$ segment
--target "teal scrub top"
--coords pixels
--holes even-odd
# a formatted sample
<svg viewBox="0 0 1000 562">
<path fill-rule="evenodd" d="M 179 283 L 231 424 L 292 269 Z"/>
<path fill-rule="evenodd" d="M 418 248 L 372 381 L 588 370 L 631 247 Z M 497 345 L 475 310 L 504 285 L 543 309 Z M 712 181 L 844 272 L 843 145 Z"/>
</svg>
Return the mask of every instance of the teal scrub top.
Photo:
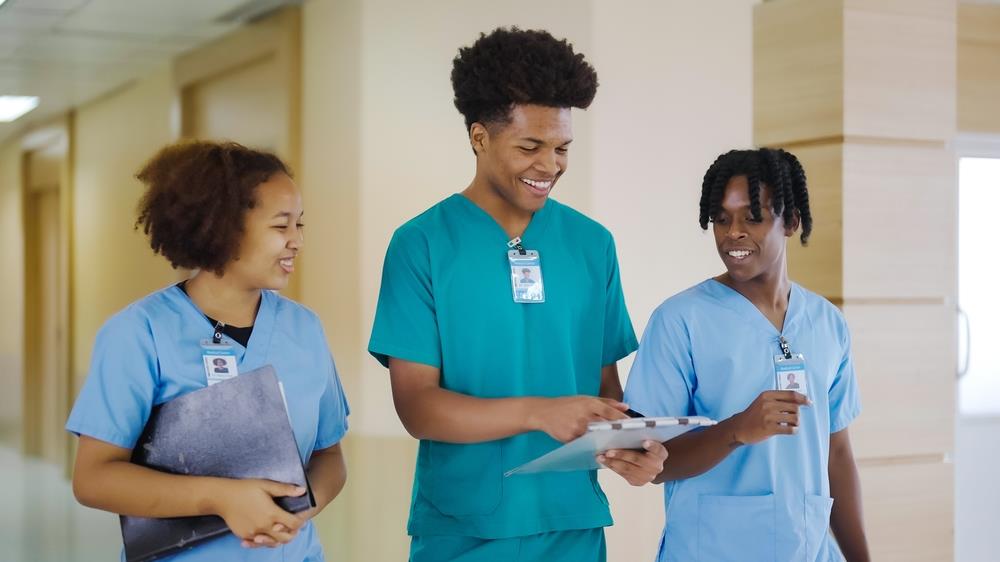
<svg viewBox="0 0 1000 562">
<path fill-rule="evenodd" d="M 797 435 L 775 436 L 757 444 L 740 447 L 714 468 L 696 477 L 665 484 L 666 523 L 657 557 L 660 562 L 725 561 L 786 562 L 823 562 L 843 560 L 828 530 L 832 503 L 828 475 L 830 434 L 845 429 L 860 412 L 860 402 L 851 354 L 850 334 L 840 311 L 823 298 L 793 283 L 783 329 L 781 334 L 751 302 L 736 291 L 710 279 L 666 300 L 652 315 L 626 384 L 625 399 L 632 408 L 648 416 L 700 415 L 722 420 L 741 412 L 762 392 L 776 389 L 774 356 L 780 353 L 779 337 L 785 337 L 794 353 L 804 353 L 809 396 L 814 405 L 799 409 L 800 425 Z"/>
<path fill-rule="evenodd" d="M 381 288 L 369 350 L 385 367 L 390 357 L 439 367 L 441 388 L 480 398 L 535 396 L 599 395 L 602 369 L 633 352 L 638 344 L 624 303 L 614 241 L 605 227 L 551 198 L 534 216 L 521 238 L 524 248 L 539 251 L 545 294 L 545 303 L 514 303 L 506 233 L 494 219 L 466 197 L 455 194 L 400 227 L 393 236 L 386 253 Z M 559 446 L 558 442 L 542 432 L 533 432 L 473 445 L 420 440 L 408 528 L 410 535 L 455 535 L 485 538 L 507 538 L 555 531 L 601 527 L 612 524 L 607 502 L 593 471 L 523 475 L 504 478 L 503 473 Z"/>
<path fill-rule="evenodd" d="M 125 449 L 133 449 L 154 406 L 207 386 L 200 341 L 213 338 L 213 325 L 177 285 L 160 290 L 133 303 L 109 319 L 96 336 L 89 373 L 67 421 L 66 429 L 78 435 L 85 435 Z M 272 364 L 284 389 L 291 425 L 302 461 L 307 464 L 313 452 L 337 444 L 347 432 L 349 408 L 319 318 L 304 306 L 270 291 L 264 290 L 247 348 L 225 336 L 222 340 L 232 346 L 240 373 Z M 240 546 L 241 541 L 231 533 L 161 560 L 172 562 L 213 562 L 221 560 L 256 562 L 301 561 L 322 562 L 324 553 L 310 521 L 292 542 L 277 548 L 246 549 Z"/>
</svg>

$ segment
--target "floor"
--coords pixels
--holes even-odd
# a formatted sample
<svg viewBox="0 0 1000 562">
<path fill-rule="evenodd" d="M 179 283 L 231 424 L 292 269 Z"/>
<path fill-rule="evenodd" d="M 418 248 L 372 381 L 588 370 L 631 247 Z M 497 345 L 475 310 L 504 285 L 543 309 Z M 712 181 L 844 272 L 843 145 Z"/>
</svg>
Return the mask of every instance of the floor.
<svg viewBox="0 0 1000 562">
<path fill-rule="evenodd" d="M 75 502 L 69 484 L 56 466 L 34 460 L 25 460 L 13 446 L 0 446 L 0 512 L 0 562 L 93 562 L 118 560 L 120 537 L 117 518 L 110 514 L 82 507 Z M 994 562 L 999 559 L 992 542 L 1000 523 L 1000 417 L 959 418 L 957 425 L 955 460 L 956 466 L 956 562 Z"/>
<path fill-rule="evenodd" d="M 962 417 L 957 421 L 955 458 L 956 490 L 956 562 L 995 562 L 1000 559 L 996 545 L 996 537 L 1000 524 L 1000 416 L 985 417 Z"/>
<path fill-rule="evenodd" d="M 118 560 L 121 542 L 117 517 L 111 514 L 85 508 L 75 502 L 70 486 L 56 466 L 33 460 L 25 460 L 14 448 L 0 446 L 0 521 L 0 562 L 93 562 Z"/>
</svg>

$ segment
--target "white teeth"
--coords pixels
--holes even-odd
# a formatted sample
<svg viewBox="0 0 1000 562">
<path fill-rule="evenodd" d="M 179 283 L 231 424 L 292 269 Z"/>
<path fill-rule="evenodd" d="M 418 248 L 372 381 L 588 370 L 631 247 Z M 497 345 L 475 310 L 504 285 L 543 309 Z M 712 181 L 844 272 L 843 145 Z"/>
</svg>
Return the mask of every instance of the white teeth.
<svg viewBox="0 0 1000 562">
<path fill-rule="evenodd" d="M 552 184 L 552 181 L 536 181 L 525 178 L 520 178 L 523 182 L 531 186 L 536 188 L 545 190 L 550 188 Z"/>
<path fill-rule="evenodd" d="M 740 259 L 747 257 L 752 252 L 745 250 L 732 250 L 727 253 L 732 257 Z"/>
<path fill-rule="evenodd" d="M 283 259 L 279 260 L 279 262 L 282 266 L 287 267 L 289 268 L 293 266 L 293 259 L 289 258 L 285 259 Z"/>
</svg>

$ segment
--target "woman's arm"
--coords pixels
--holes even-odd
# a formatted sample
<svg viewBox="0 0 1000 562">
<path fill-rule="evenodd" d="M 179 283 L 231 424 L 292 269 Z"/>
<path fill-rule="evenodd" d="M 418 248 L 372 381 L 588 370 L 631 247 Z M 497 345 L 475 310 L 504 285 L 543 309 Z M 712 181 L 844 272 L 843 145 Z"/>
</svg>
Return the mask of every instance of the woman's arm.
<svg viewBox="0 0 1000 562">
<path fill-rule="evenodd" d="M 302 495 L 306 490 L 291 485 L 265 480 L 242 480 L 169 474 L 130 463 L 131 451 L 85 436 L 81 436 L 73 473 L 73 489 L 75 497 L 82 505 L 123 515 L 158 518 L 209 515 L 217 515 L 223 518 L 234 534 L 246 540 L 253 540 L 256 535 L 265 535 L 277 543 L 286 543 L 292 540 L 303 523 L 302 519 L 281 509 L 274 501 L 275 497 Z"/>
</svg>

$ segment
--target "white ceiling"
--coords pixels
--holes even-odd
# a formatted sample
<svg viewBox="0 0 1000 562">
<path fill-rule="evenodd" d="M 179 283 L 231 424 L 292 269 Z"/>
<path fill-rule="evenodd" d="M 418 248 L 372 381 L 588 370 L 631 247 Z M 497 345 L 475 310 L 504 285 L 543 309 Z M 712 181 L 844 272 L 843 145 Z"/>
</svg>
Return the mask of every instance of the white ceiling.
<svg viewBox="0 0 1000 562">
<path fill-rule="evenodd" d="M 0 9 L 0 94 L 40 96 L 40 106 L 14 123 L 0 123 L 0 142 L 31 125 L 94 99 L 148 73 L 151 67 L 220 36 L 240 25 L 244 18 L 289 2 L 278 0 L 8 0 Z"/>
</svg>

